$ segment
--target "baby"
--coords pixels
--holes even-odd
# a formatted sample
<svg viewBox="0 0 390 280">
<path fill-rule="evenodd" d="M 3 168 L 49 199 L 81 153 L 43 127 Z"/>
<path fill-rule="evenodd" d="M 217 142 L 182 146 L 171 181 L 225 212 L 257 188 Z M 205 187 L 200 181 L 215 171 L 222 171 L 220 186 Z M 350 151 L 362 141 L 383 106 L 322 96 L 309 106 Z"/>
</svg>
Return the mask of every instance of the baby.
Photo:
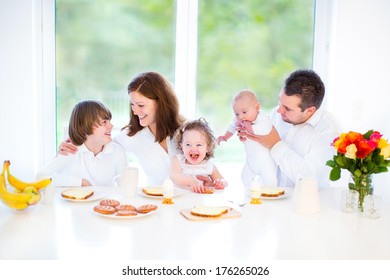
<svg viewBox="0 0 390 280">
<path fill-rule="evenodd" d="M 214 155 L 215 141 L 212 131 L 206 122 L 202 119 L 188 122 L 179 130 L 177 137 L 178 148 L 182 153 L 174 157 L 171 162 L 171 172 L 170 177 L 174 184 L 179 186 L 191 188 L 193 192 L 204 193 L 208 190 L 204 186 L 202 181 L 196 178 L 196 175 L 209 176 L 213 182 L 214 189 L 222 189 L 227 187 L 227 181 L 222 176 L 210 159 Z"/>
<path fill-rule="evenodd" d="M 232 135 L 241 130 L 245 130 L 253 134 L 260 135 L 268 135 L 273 127 L 267 115 L 259 110 L 261 106 L 254 92 L 245 89 L 238 92 L 233 99 L 233 110 L 235 115 L 235 119 L 228 128 L 225 134 L 217 138 L 218 146 L 221 141 L 227 141 Z M 272 187 L 277 186 L 277 166 L 271 157 L 269 149 L 250 139 L 240 139 L 244 144 L 246 155 L 246 160 L 241 174 L 241 178 L 244 186 L 249 188 L 251 179 L 258 175 L 259 182 L 263 186 Z"/>
</svg>

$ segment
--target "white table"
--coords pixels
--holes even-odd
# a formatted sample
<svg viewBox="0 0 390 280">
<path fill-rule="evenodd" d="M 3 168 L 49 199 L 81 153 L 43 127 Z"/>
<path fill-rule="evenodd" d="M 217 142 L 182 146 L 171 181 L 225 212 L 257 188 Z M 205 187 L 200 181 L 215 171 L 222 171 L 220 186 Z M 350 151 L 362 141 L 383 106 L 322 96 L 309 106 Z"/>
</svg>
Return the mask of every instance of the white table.
<svg viewBox="0 0 390 280">
<path fill-rule="evenodd" d="M 153 199 L 138 195 L 128 202 L 138 205 L 146 203 L 155 203 L 159 207 L 156 213 L 139 219 L 117 220 L 98 216 L 91 210 L 97 202 L 68 202 L 59 197 L 59 188 L 54 203 L 50 205 L 40 204 L 27 211 L 14 211 L 0 203 L 0 259 L 33 259 L 86 260 L 101 259 L 101 255 L 109 255 L 112 259 L 143 260 L 205 260 L 308 259 L 390 259 L 390 192 L 388 182 L 389 177 L 387 173 L 380 177 L 380 184 L 374 191 L 382 197 L 382 216 L 378 219 L 371 219 L 364 217 L 358 213 L 352 214 L 345 213 L 340 210 L 341 188 L 329 188 L 320 190 L 321 210 L 320 214 L 308 215 L 297 214 L 291 210 L 292 196 L 277 200 L 263 200 L 261 205 L 246 204 L 243 208 L 227 201 L 233 199 L 242 200 L 242 193 L 233 186 L 212 195 L 202 195 L 188 192 L 174 199 L 174 205 L 163 205 L 159 199 Z M 235 206 L 243 215 L 239 218 L 195 222 L 189 221 L 182 216 L 179 211 L 200 204 Z M 105 187 L 108 197 L 121 198 L 114 188 Z"/>
</svg>

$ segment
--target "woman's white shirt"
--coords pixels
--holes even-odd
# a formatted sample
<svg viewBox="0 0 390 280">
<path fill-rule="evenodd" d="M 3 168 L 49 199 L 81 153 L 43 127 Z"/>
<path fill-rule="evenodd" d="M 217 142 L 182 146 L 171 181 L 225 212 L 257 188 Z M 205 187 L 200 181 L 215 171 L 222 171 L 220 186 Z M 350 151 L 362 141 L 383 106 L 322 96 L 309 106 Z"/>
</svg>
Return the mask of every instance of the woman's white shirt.
<svg viewBox="0 0 390 280">
<path fill-rule="evenodd" d="M 123 130 L 115 137 L 114 141 L 119 144 L 128 152 L 133 154 L 143 169 L 147 177 L 147 181 L 148 186 L 155 186 L 162 185 L 165 179 L 169 178 L 170 170 L 170 165 L 172 157 L 179 153 L 178 152 L 175 137 L 171 138 L 167 136 L 166 140 L 168 152 L 166 152 L 162 146 L 157 142 L 155 141 L 155 137 L 148 127 L 146 127 L 132 136 L 128 136 L 128 129 Z"/>
<path fill-rule="evenodd" d="M 95 156 L 84 144 L 78 147 L 76 154 L 70 154 L 66 156 L 62 155 L 57 155 L 54 159 L 41 169 L 37 175 L 37 178 L 50 176 L 52 179 L 52 184 L 55 186 L 80 186 L 83 178 L 88 180 L 93 186 L 111 186 L 113 183 L 113 178 L 121 173 L 124 167 L 126 167 L 128 162 L 126 154 L 123 148 L 116 143 L 111 142 L 106 145 L 100 153 Z"/>
</svg>

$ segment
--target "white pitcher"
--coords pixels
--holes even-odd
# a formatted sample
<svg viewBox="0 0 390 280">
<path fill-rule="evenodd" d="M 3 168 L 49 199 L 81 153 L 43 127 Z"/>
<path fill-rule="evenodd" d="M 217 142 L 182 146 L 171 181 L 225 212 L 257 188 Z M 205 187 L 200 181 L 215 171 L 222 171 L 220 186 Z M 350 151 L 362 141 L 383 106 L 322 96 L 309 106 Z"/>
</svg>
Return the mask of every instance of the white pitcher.
<svg viewBox="0 0 390 280">
<path fill-rule="evenodd" d="M 302 177 L 298 176 L 295 186 L 292 202 L 292 210 L 298 213 L 303 214 L 315 214 L 320 212 L 320 205 L 318 184 L 316 178 L 308 177 Z"/>
<path fill-rule="evenodd" d="M 125 196 L 130 198 L 135 196 L 138 185 L 138 180 L 139 172 L 137 167 L 125 167 L 122 172 L 122 174 L 114 178 L 114 185 L 120 188 L 120 189 Z"/>
</svg>

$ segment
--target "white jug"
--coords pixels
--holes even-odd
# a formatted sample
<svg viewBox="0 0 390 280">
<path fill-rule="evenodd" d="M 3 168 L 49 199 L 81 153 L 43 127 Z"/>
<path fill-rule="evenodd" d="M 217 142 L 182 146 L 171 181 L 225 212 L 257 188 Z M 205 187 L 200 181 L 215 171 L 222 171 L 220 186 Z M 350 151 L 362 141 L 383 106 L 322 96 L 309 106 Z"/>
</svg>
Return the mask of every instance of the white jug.
<svg viewBox="0 0 390 280">
<path fill-rule="evenodd" d="M 319 190 L 316 178 L 308 177 L 302 177 L 298 176 L 295 186 L 292 202 L 292 210 L 298 213 L 303 214 L 315 214 L 320 212 Z"/>
<path fill-rule="evenodd" d="M 121 192 L 127 197 L 130 198 L 135 196 L 138 185 L 138 180 L 139 172 L 137 167 L 127 167 L 125 168 L 124 168 L 121 175 L 116 176 L 113 180 L 114 185 L 120 188 Z"/>
</svg>

